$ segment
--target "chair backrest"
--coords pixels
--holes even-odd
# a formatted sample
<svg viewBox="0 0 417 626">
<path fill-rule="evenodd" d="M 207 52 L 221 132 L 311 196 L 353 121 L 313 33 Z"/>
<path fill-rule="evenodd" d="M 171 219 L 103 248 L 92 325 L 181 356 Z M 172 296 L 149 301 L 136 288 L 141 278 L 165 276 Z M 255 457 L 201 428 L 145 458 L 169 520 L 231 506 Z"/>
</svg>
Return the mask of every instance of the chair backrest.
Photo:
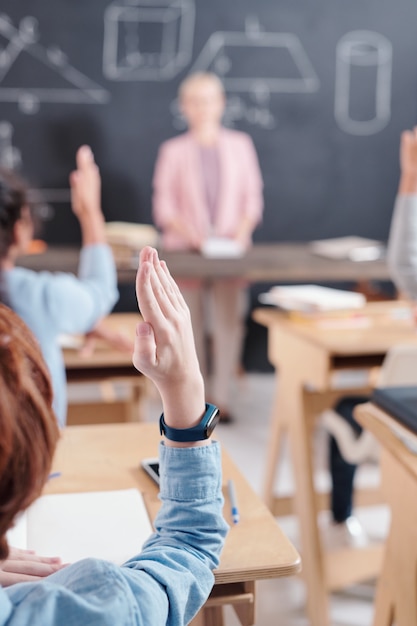
<svg viewBox="0 0 417 626">
<path fill-rule="evenodd" d="M 392 348 L 388 351 L 381 367 L 377 385 L 378 387 L 393 386 L 400 386 L 417 385 L 417 346 L 403 345 L 399 345 Z"/>
</svg>

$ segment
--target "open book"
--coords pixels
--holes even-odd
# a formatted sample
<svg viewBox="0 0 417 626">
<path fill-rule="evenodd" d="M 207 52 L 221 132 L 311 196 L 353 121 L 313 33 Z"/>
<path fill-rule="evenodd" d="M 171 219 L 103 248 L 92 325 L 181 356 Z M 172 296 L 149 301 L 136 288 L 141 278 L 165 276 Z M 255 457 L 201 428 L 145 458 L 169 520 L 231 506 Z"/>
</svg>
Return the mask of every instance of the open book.
<svg viewBox="0 0 417 626">
<path fill-rule="evenodd" d="M 361 309 L 366 303 L 366 297 L 360 293 L 324 287 L 312 284 L 306 285 L 274 286 L 268 292 L 260 294 L 259 299 L 262 303 L 274 305 L 289 311 L 320 312 L 356 309 Z"/>
<path fill-rule="evenodd" d="M 346 237 L 334 238 L 322 240 L 317 240 L 310 243 L 310 248 L 313 253 L 328 258 L 338 260 L 347 259 L 353 261 L 372 261 L 380 258 L 384 256 L 385 248 L 381 241 L 354 236 L 348 236 Z"/>
<path fill-rule="evenodd" d="M 60 494 L 40 496 L 19 518 L 15 526 L 8 532 L 7 537 L 10 545 L 18 548 L 35 550 L 40 556 L 60 556 L 63 562 L 71 563 L 87 557 L 92 557 L 108 560 L 119 565 L 140 552 L 143 544 L 153 531 L 142 496 L 136 489 L 112 491 Z"/>
</svg>

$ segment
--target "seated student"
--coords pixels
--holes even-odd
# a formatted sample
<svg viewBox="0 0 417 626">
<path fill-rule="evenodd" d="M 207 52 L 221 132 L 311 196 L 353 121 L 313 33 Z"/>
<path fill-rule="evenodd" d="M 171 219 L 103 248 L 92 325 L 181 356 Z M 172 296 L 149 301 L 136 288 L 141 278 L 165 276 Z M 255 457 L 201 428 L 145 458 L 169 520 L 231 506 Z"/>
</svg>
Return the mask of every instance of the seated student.
<svg viewBox="0 0 417 626">
<path fill-rule="evenodd" d="M 86 559 L 63 568 L 40 582 L 17 584 L 0 589 L 0 624 L 10 626 L 59 626 L 63 625 L 116 626 L 155 626 L 188 624 L 206 600 L 214 581 L 212 570 L 218 565 L 227 527 L 222 515 L 221 462 L 219 445 L 207 439 L 182 443 L 166 438 L 160 445 L 161 480 L 160 491 L 162 506 L 155 522 L 155 532 L 144 545 L 142 551 L 120 567 L 97 559 Z M 8 549 L 5 535 L 18 513 L 29 505 L 40 492 L 50 470 L 51 461 L 59 434 L 51 404 L 52 395 L 47 371 L 37 344 L 23 322 L 8 308 L 0 305 L 0 559 L 6 558 Z M 134 365 L 154 382 L 161 395 L 166 425 L 173 429 L 189 429 L 198 425 L 205 413 L 204 385 L 195 350 L 189 311 L 165 264 L 159 262 L 156 251 L 146 247 L 141 253 L 136 286 L 139 307 L 145 321 L 137 325 L 133 358 Z"/>
<path fill-rule="evenodd" d="M 71 274 L 43 272 L 38 273 L 15 265 L 18 256 L 25 253 L 33 236 L 33 223 L 25 186 L 12 171 L 0 170 L 0 299 L 18 313 L 35 335 L 39 342 L 51 375 L 54 394 L 54 409 L 60 426 L 65 426 L 67 409 L 65 371 L 62 354 L 57 341 L 60 333 L 85 333 L 91 330 L 101 318 L 110 312 L 118 298 L 116 269 L 111 251 L 105 240 L 104 221 L 100 200 L 100 175 L 89 146 L 82 146 L 76 154 L 77 169 L 70 176 L 73 212 L 79 220 L 82 236 L 82 244 L 78 277 Z"/>
<path fill-rule="evenodd" d="M 395 204 L 390 230 L 387 253 L 387 260 L 391 277 L 397 289 L 413 300 L 417 300 L 417 127 L 412 131 L 402 132 L 400 147 L 400 167 L 401 173 L 398 193 Z M 332 480 L 332 490 L 331 505 L 332 515 L 342 541 L 360 545 L 366 541 L 366 537 L 358 521 L 352 515 L 354 481 L 357 465 L 348 462 L 340 452 L 337 437 L 330 436 L 330 468 Z M 336 413 L 350 424 L 359 440 L 363 428 L 353 419 L 353 410 L 358 403 L 367 402 L 368 397 L 343 397 L 335 407 Z M 337 435 L 337 429 L 328 424 L 330 431 Z"/>
</svg>

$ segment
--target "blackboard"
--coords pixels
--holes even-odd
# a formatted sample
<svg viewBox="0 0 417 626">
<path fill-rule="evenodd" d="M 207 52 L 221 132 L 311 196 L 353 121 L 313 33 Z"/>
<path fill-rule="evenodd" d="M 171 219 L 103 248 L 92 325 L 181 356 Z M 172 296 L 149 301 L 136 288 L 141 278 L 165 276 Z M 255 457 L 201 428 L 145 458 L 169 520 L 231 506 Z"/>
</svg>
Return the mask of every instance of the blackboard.
<svg viewBox="0 0 417 626">
<path fill-rule="evenodd" d="M 107 219 L 151 222 L 151 180 L 159 143 L 181 131 L 181 122 L 176 109 L 176 91 L 181 80 L 193 69 L 214 69 L 224 78 L 229 98 L 228 123 L 251 134 L 259 154 L 265 185 L 265 216 L 255 238 L 261 241 L 293 241 L 353 234 L 386 239 L 398 177 L 398 146 L 400 131 L 416 123 L 417 97 L 417 3 L 411 0 L 186 0 L 2 0 L 0 14 L 0 163 L 19 167 L 52 207 L 45 230 L 48 242 L 78 242 L 79 232 L 68 203 L 68 174 L 73 166 L 75 149 L 82 143 L 90 143 L 103 173 L 103 204 Z"/>
</svg>

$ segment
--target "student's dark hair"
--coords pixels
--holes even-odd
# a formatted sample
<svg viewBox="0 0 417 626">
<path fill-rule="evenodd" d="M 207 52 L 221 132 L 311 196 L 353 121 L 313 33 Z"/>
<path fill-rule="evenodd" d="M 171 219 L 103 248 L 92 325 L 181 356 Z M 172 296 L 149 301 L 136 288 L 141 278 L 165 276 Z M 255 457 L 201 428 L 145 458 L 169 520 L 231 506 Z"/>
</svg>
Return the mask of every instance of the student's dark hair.
<svg viewBox="0 0 417 626">
<path fill-rule="evenodd" d="M 13 242 L 14 227 L 16 223 L 22 216 L 22 208 L 28 206 L 27 189 L 26 183 L 13 171 L 2 168 L 0 168 L 0 261 L 7 256 L 9 249 Z M 0 273 L 0 303 L 9 304 L 7 292 L 1 270 Z"/>
<path fill-rule="evenodd" d="M 10 170 L 0 168 L 0 259 L 3 259 L 7 254 L 10 247 L 13 242 L 13 231 L 15 223 L 22 217 L 22 208 L 28 205 L 27 187 L 25 182 L 16 174 Z"/>
<path fill-rule="evenodd" d="M 48 370 L 41 354 L 39 344 L 22 320 L 9 308 L 0 304 L 0 560 L 7 558 L 8 550 L 6 532 L 12 525 L 17 514 L 27 508 L 40 493 L 49 473 L 53 455 L 59 434 L 56 418 L 52 408 L 52 389 Z"/>
</svg>

